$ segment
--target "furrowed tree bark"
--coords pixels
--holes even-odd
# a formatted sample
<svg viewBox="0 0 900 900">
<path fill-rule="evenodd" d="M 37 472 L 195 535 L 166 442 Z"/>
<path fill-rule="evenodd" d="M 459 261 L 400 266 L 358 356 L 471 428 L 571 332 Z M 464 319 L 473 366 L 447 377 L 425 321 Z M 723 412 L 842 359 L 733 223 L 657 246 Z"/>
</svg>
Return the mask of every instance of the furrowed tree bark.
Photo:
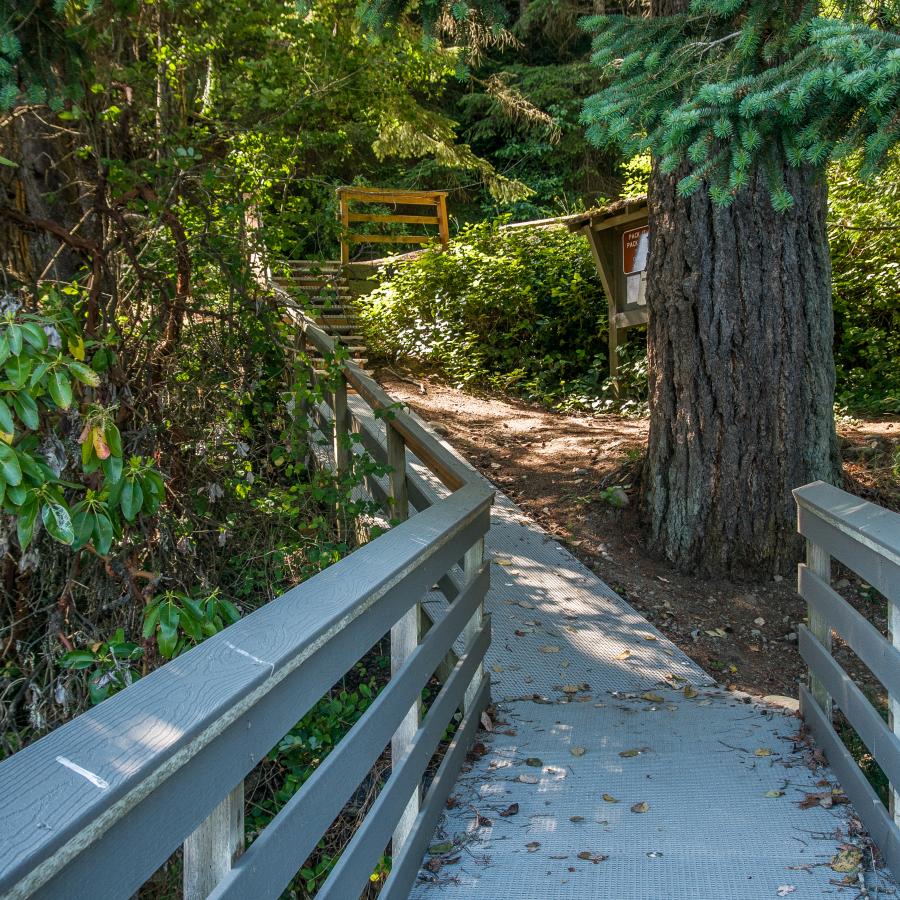
<svg viewBox="0 0 900 900">
<path fill-rule="evenodd" d="M 791 570 L 800 556 L 791 489 L 819 478 L 839 484 L 840 463 L 833 417 L 834 372 L 830 258 L 826 230 L 827 189 L 823 173 L 817 170 L 784 170 L 796 206 L 785 215 L 773 210 L 764 176 L 760 173 L 728 209 L 716 209 L 702 189 L 688 199 L 677 197 L 677 177 L 653 172 L 650 195 L 651 246 L 648 270 L 650 405 L 650 441 L 642 488 L 651 549 L 684 571 L 751 578 Z"/>
<path fill-rule="evenodd" d="M 642 484 L 649 548 L 685 572 L 753 578 L 791 570 L 801 555 L 791 489 L 817 479 L 839 483 L 841 469 L 833 416 L 834 371 L 830 257 L 826 231 L 827 187 L 822 170 L 785 168 L 785 180 L 796 204 L 784 215 L 773 210 L 764 176 L 760 172 L 729 208 L 716 209 L 703 187 L 688 199 L 677 196 L 677 181 L 687 170 L 666 176 L 653 167 L 649 193 L 650 254 L 648 264 L 650 437 Z M 651 0 L 653 17 L 685 12 L 690 0 Z"/>
</svg>

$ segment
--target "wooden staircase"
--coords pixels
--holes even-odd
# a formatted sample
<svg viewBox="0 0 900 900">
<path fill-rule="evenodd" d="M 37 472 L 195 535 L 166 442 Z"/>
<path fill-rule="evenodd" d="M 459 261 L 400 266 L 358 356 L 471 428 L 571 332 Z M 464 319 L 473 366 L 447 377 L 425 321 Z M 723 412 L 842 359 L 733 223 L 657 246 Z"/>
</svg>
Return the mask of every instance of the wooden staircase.
<svg viewBox="0 0 900 900">
<path fill-rule="evenodd" d="M 347 348 L 350 358 L 365 370 L 368 362 L 364 337 L 360 334 L 359 318 L 353 303 L 351 291 L 341 263 L 336 261 L 300 260 L 285 261 L 280 274 L 273 278 L 274 283 L 291 296 L 323 330 L 339 341 Z M 321 356 L 313 355 L 314 368 L 320 368 Z M 319 353 L 310 347 L 312 354 Z"/>
</svg>

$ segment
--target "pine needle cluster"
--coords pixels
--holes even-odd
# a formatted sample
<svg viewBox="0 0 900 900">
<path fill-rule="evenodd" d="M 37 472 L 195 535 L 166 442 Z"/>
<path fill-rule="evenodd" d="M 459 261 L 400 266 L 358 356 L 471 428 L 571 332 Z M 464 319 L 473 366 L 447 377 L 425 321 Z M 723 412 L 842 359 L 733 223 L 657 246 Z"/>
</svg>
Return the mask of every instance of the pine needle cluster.
<svg viewBox="0 0 900 900">
<path fill-rule="evenodd" d="M 783 179 L 784 166 L 821 166 L 861 149 L 861 173 L 864 177 L 879 170 L 900 138 L 900 2 L 843 2 L 838 9 L 810 0 L 804 4 L 789 0 L 693 0 L 686 14 L 664 17 L 593 16 L 582 22 L 594 35 L 592 63 L 602 72 L 603 87 L 586 101 L 582 117 L 589 141 L 601 148 L 613 147 L 629 157 L 650 150 L 664 172 L 673 172 L 687 161 L 691 170 L 678 184 L 684 197 L 706 185 L 715 204 L 728 206 L 758 166 L 765 170 L 774 208 L 784 211 L 794 203 Z"/>
</svg>

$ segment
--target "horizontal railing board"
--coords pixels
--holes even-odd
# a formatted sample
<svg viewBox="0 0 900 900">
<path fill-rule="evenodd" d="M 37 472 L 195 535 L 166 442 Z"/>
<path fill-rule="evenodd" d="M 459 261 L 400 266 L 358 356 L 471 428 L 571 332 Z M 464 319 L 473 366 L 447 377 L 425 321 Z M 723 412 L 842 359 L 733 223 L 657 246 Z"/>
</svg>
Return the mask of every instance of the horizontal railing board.
<svg viewBox="0 0 900 900">
<path fill-rule="evenodd" d="M 900 697 L 900 649 L 894 646 L 861 614 L 803 563 L 799 567 L 799 592 L 815 610 L 819 611 L 830 626 L 836 630 L 862 661 L 892 694 Z"/>
<path fill-rule="evenodd" d="M 429 632 L 425 639 L 410 656 L 401 671 L 391 679 L 363 716 L 317 768 L 307 781 L 269 824 L 211 895 L 210 900 L 278 898 L 382 752 L 405 714 L 418 699 L 422 689 L 465 624 L 483 598 L 489 583 L 489 571 L 486 565 L 454 606 Z M 467 671 L 478 665 L 474 657 L 466 667 Z M 450 709 L 442 729 L 452 713 Z"/>
<path fill-rule="evenodd" d="M 395 586 L 406 581 L 426 590 L 458 557 L 466 542 L 453 540 L 463 533 L 485 531 L 490 495 L 479 485 L 462 489 L 348 557 L 185 654 L 0 764 L 0 796 L 7 798 L 0 830 L 0 889 L 8 889 L 27 876 L 38 884 L 52 873 L 40 865 L 52 859 L 58 869 L 92 838 L 96 838 L 244 712 L 244 705 L 255 701 Z M 56 760 L 61 756 L 101 779 L 102 789 Z"/>
<path fill-rule="evenodd" d="M 900 831 L 862 771 L 807 688 L 800 685 L 800 704 L 802 717 L 810 729 L 817 743 L 823 749 L 829 765 L 836 775 L 843 789 L 895 877 L 900 878 Z"/>
<path fill-rule="evenodd" d="M 900 515 L 863 500 L 824 482 L 818 481 L 793 491 L 798 507 L 798 530 L 803 536 L 825 548 L 828 553 L 849 567 L 892 601 L 900 602 Z"/>
<path fill-rule="evenodd" d="M 403 224 L 414 224 L 437 225 L 440 221 L 437 216 L 412 215 L 396 214 L 377 214 L 355 213 L 350 212 L 347 217 L 348 222 L 398 223 Z"/>
<path fill-rule="evenodd" d="M 456 665 L 411 742 L 408 751 L 396 765 L 361 826 L 356 832 L 326 881 L 317 894 L 317 900 L 342 900 L 359 895 L 384 852 L 395 825 L 406 807 L 454 713 L 462 704 L 467 687 L 483 659 L 490 640 L 490 624 L 486 621 L 475 635 L 471 646 Z"/>
<path fill-rule="evenodd" d="M 490 702 L 490 678 L 483 674 L 481 685 L 472 705 L 459 727 L 422 802 L 419 813 L 413 825 L 410 838 L 399 854 L 393 855 L 391 872 L 379 896 L 379 900 L 406 900 L 424 858 L 426 849 L 433 840 L 436 825 L 444 810 L 446 801 L 456 783 L 456 779 L 480 722 L 481 714 Z M 522 897 L 529 896 L 523 888 Z"/>
<path fill-rule="evenodd" d="M 892 783 L 900 784 L 900 740 L 890 729 L 869 700 L 806 626 L 799 625 L 799 646 L 801 655 L 818 678 Z"/>
<path fill-rule="evenodd" d="M 424 244 L 439 240 L 436 235 L 369 234 L 355 233 L 345 234 L 345 241 L 352 243 L 413 243 Z"/>
<path fill-rule="evenodd" d="M 269 691 L 229 727 L 128 812 L 32 896 L 46 900 L 94 900 L 98 897 L 129 897 L 207 816 L 222 798 L 222 785 L 240 781 L 260 760 L 259 746 L 273 747 L 347 670 L 345 662 L 348 654 L 358 658 L 384 634 L 383 620 L 399 618 L 410 606 L 419 592 L 394 590 L 377 606 L 354 620 L 318 651 Z M 3 898 L 20 896 L 16 889 Z M 129 859 L 128 867 L 120 865 L 121 859 Z"/>
</svg>

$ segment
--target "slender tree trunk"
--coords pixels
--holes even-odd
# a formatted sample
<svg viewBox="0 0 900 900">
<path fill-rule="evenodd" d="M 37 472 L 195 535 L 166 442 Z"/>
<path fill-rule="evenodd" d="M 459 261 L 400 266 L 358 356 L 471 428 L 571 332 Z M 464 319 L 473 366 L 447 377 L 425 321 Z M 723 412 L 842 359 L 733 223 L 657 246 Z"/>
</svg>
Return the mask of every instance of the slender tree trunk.
<svg viewBox="0 0 900 900">
<path fill-rule="evenodd" d="M 688 199 L 678 198 L 675 177 L 653 172 L 650 196 L 651 248 L 648 273 L 650 401 L 651 413 L 649 450 L 644 477 L 644 509 L 650 527 L 650 548 L 686 572 L 754 577 L 791 570 L 799 555 L 791 489 L 817 479 L 838 481 L 840 466 L 833 416 L 834 373 L 830 259 L 826 231 L 827 189 L 821 171 L 787 169 L 785 175 L 796 206 L 785 215 L 773 211 L 764 178 L 760 173 L 729 209 L 716 209 L 702 189 Z"/>
</svg>

